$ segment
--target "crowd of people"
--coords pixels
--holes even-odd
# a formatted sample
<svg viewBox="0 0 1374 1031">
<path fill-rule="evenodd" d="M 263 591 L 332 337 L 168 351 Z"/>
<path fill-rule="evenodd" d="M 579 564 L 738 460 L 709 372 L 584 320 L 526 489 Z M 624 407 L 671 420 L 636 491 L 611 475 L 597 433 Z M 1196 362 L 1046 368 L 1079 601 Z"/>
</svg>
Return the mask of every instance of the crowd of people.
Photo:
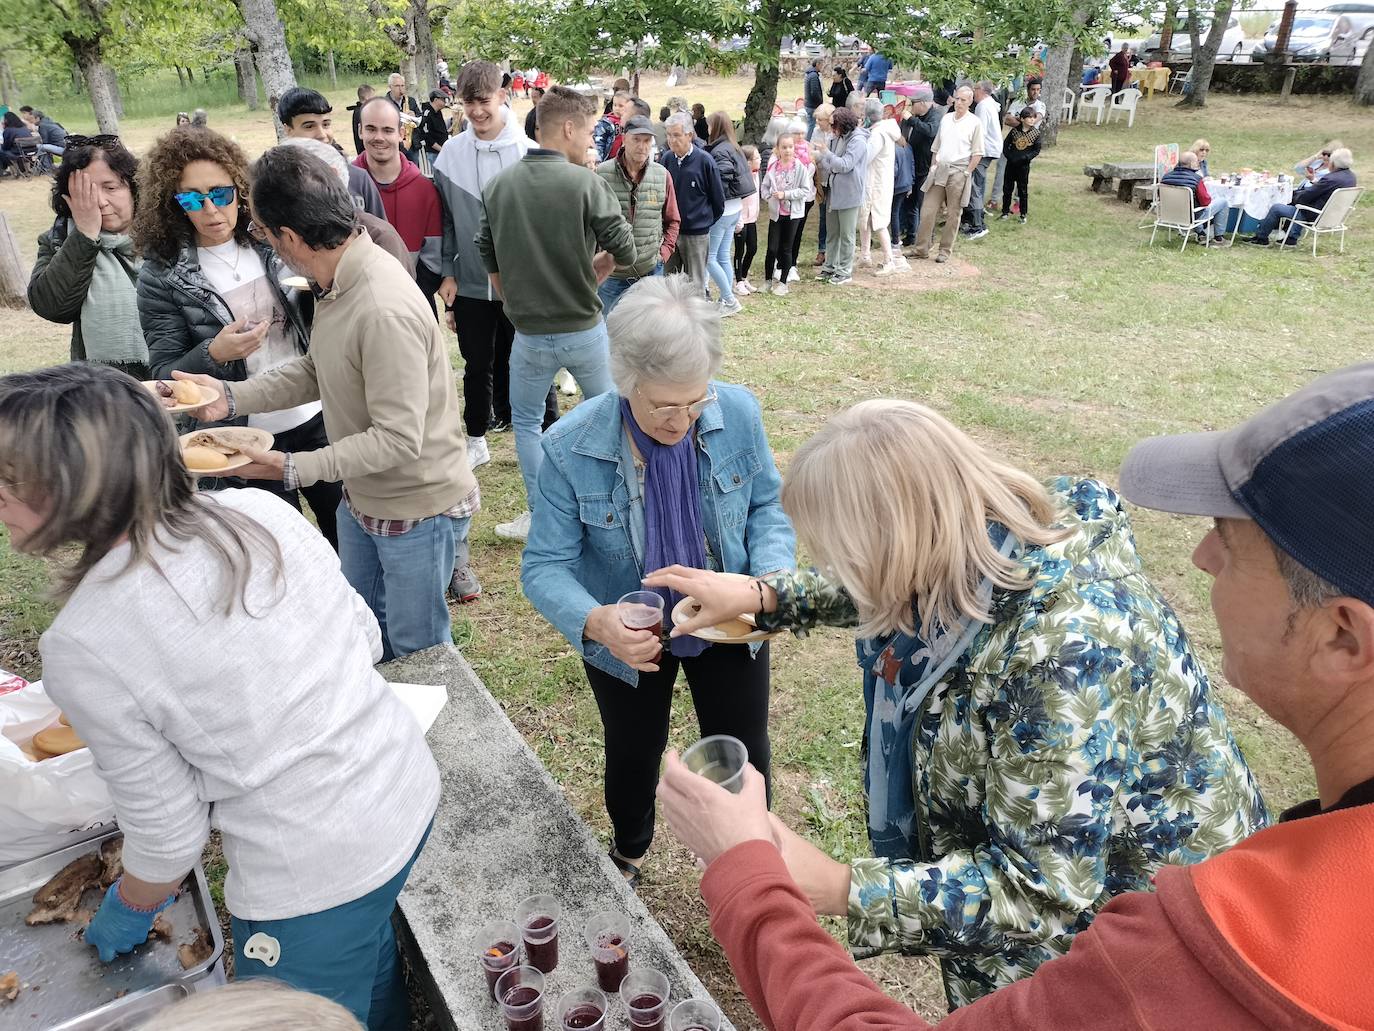
<svg viewBox="0 0 1374 1031">
<path fill-rule="evenodd" d="M 57 585 L 63 606 L 41 644 L 45 686 L 91 749 L 125 835 L 124 868 L 84 935 L 105 962 L 135 948 L 199 855 L 212 822 L 223 836 L 237 977 L 274 979 L 329 998 L 370 1029 L 407 1026 L 391 908 L 427 838 L 441 788 L 425 739 L 372 664 L 452 641 L 449 604 L 481 594 L 468 539 L 493 429 L 512 428 L 526 506 L 496 532 L 522 542 L 522 593 L 579 656 L 602 721 L 610 858 L 633 887 L 645 876 L 660 802 L 669 827 L 701 861 L 713 929 L 754 1009 L 771 1029 L 927 1026 L 861 974 L 815 916 L 844 916 L 852 951 L 939 957 L 953 1027 L 1155 1027 L 1177 1009 L 1207 1027 L 1359 1026 L 1374 999 L 1328 960 L 1367 939 L 1370 905 L 1356 884 L 1374 840 L 1374 565 L 1362 523 L 1374 366 L 1335 371 L 1230 431 L 1143 442 L 1128 457 L 1117 489 L 1090 477 L 1034 479 L 920 403 L 874 399 L 832 416 L 779 473 L 756 396 L 723 379 L 722 320 L 739 310 L 765 216 L 764 291 L 787 295 L 810 211 L 819 206 L 818 278 L 842 287 L 864 261 L 897 276 L 911 257 L 948 261 L 959 233 L 981 237 L 990 204 L 1024 220 L 1043 107 L 1037 82 L 1005 113 L 989 81 L 955 87 L 947 112 L 920 86 L 907 109 L 881 99 L 891 65 L 868 59 L 853 94 L 827 103 L 816 64 L 798 110 L 777 116 L 758 146 L 740 147 L 730 118 L 674 100 L 654 118 L 625 82 L 604 107 L 582 92 L 546 82 L 530 125 L 512 112 L 513 78 L 489 61 L 464 63 L 424 111 L 394 78 L 383 95 L 359 89 L 352 163 L 338 153 L 327 98 L 300 88 L 278 99 L 285 140 L 251 162 L 236 143 L 204 126 L 176 126 L 138 160 L 117 138 L 67 139 L 29 292 L 35 312 L 72 326 L 71 364 L 0 378 L 0 518 L 18 550 L 71 558 Z M 852 629 L 864 702 L 868 855 L 838 861 L 770 815 L 769 643 L 711 644 L 690 632 L 744 614 L 764 630 Z M 1144 571 L 1122 495 L 1142 506 L 1215 519 L 1194 560 L 1211 577 L 1227 678 L 1297 736 L 1312 757 L 1320 798 L 1272 819 L 1186 628 Z M 275 440 L 232 478 L 196 479 L 179 458 L 176 428 L 140 378 L 187 380 L 214 391 L 191 424 L 257 426 Z M 739 737 L 752 761 L 739 795 L 689 773 L 667 746 L 673 690 L 683 672 L 701 732 Z M 660 592 L 666 611 L 690 594 L 702 611 L 664 636 L 622 623 L 615 602 L 641 587 Z M 464 356 L 461 406 L 435 299 Z M 585 399 L 560 418 L 554 386 L 567 370 Z M 1350 152 L 1329 146 L 1324 181 L 1339 182 Z"/>
</svg>

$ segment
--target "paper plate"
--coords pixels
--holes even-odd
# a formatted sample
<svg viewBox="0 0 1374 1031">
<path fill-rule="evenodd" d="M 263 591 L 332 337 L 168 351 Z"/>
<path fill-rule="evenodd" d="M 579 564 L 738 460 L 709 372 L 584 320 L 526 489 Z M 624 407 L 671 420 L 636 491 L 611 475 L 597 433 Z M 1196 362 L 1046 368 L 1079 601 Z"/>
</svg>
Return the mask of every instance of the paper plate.
<svg viewBox="0 0 1374 1031">
<path fill-rule="evenodd" d="M 270 450 L 274 439 L 272 434 L 264 430 L 251 427 L 223 427 L 214 429 L 198 430 L 180 436 L 179 440 L 183 449 L 187 446 L 191 439 L 206 434 L 218 437 L 223 441 L 225 446 L 241 447 L 246 446 L 262 450 Z M 195 477 L 219 477 L 251 464 L 252 459 L 241 453 L 227 455 L 228 465 L 210 470 L 190 470 Z"/>
<path fill-rule="evenodd" d="M 740 617 L 693 631 L 690 635 L 714 643 L 750 643 L 768 640 L 778 635 L 779 631 L 765 631 L 755 628 L 753 616 L 747 614 Z M 671 615 L 674 626 L 680 625 L 693 617 L 701 606 L 690 596 L 682 599 L 674 608 Z"/>
<path fill-rule="evenodd" d="M 196 410 L 216 400 L 221 396 L 219 391 L 200 384 L 195 384 L 201 393 L 201 400 L 194 404 L 179 404 L 169 407 L 163 409 L 172 414 Z M 157 393 L 156 386 L 157 381 L 143 381 L 145 387 L 161 402 L 162 396 Z"/>
</svg>

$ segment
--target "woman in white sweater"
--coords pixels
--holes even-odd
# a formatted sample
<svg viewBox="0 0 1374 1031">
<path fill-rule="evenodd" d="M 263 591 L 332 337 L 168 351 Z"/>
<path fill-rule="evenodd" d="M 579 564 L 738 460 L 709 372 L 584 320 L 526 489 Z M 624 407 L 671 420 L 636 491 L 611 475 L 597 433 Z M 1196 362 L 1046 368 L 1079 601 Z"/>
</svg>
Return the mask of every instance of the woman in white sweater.
<svg viewBox="0 0 1374 1031">
<path fill-rule="evenodd" d="M 139 944 L 199 857 L 211 826 L 220 830 L 229 867 L 224 895 L 232 920 L 237 975 L 272 977 L 336 1000 L 371 1028 L 405 1027 L 406 1002 L 389 915 L 428 831 L 440 792 L 437 768 L 415 721 L 372 667 L 382 652 L 378 624 L 341 573 L 336 554 L 297 512 L 268 492 L 250 489 L 199 494 L 181 459 L 172 423 L 151 393 L 122 372 L 75 364 L 0 378 L 0 516 L 15 548 L 37 555 L 79 552 L 57 584 L 64 605 L 41 642 L 45 686 L 91 751 L 111 794 L 124 839 L 124 876 L 111 887 L 85 934 L 105 962 Z"/>
<path fill-rule="evenodd" d="M 874 274 L 886 277 L 909 267 L 899 250 L 894 251 L 890 235 L 891 208 L 895 170 L 895 148 L 900 132 L 895 120 L 885 117 L 882 102 L 870 97 L 864 104 L 864 123 L 869 126 L 867 182 L 864 204 L 864 217 L 860 218 L 859 239 L 862 264 L 871 264 L 871 238 L 876 235 L 882 252 L 881 264 Z"/>
</svg>

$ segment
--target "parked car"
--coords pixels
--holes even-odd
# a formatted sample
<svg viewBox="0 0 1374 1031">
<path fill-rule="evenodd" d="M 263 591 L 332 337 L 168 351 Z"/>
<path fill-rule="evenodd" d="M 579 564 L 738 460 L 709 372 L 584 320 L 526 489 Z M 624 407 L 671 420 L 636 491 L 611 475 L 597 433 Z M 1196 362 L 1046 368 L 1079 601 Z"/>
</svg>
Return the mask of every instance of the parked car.
<svg viewBox="0 0 1374 1031">
<path fill-rule="evenodd" d="M 1296 62 L 1328 62 L 1334 64 L 1350 64 L 1355 62 L 1357 51 L 1362 54 L 1364 48 L 1356 46 L 1374 33 L 1374 12 L 1371 12 L 1371 27 L 1362 35 L 1358 32 L 1352 15 L 1327 11 L 1299 13 L 1294 20 L 1288 47 L 1289 57 Z M 1269 26 L 1261 43 L 1254 48 L 1251 56 L 1256 60 L 1263 60 L 1272 54 L 1277 44 L 1279 25 L 1277 21 Z"/>
<path fill-rule="evenodd" d="M 1142 45 L 1141 54 L 1150 60 L 1164 60 L 1170 56 L 1175 59 L 1191 57 L 1191 42 L 1187 16 L 1179 16 L 1175 22 L 1169 55 L 1165 55 L 1160 51 L 1161 33 L 1157 30 Z M 1237 17 L 1233 16 L 1228 20 L 1217 54 L 1217 61 L 1230 61 L 1242 58 L 1245 51 L 1245 35 Z M 1210 30 L 1210 20 L 1199 19 L 1199 40 L 1205 40 Z"/>
</svg>

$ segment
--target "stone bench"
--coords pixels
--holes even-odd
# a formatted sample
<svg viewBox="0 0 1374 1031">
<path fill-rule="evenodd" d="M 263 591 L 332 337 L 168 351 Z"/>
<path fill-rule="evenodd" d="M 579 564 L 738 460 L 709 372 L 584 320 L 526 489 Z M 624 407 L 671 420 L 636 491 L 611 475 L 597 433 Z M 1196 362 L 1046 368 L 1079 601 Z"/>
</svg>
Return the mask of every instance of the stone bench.
<svg viewBox="0 0 1374 1031">
<path fill-rule="evenodd" d="M 1138 163 L 1104 162 L 1100 164 L 1084 165 L 1084 174 L 1093 178 L 1090 189 L 1099 193 L 1108 193 L 1112 191 L 1111 183 L 1114 179 L 1117 184 L 1115 189 L 1118 199 L 1129 204 L 1133 199 L 1133 191 L 1138 184 L 1152 182 L 1154 175 L 1154 164 L 1149 162 Z"/>
<path fill-rule="evenodd" d="M 608 909 L 626 914 L 631 924 L 631 967 L 656 967 L 670 978 L 672 1004 L 691 997 L 710 997 L 670 939 L 609 860 L 603 847 L 573 810 L 564 795 L 458 650 L 442 645 L 378 667 L 388 681 L 446 685 L 449 701 L 426 736 L 442 776 L 442 796 L 431 834 L 399 900 L 401 940 L 415 980 L 441 1030 L 506 1031 L 506 1023 L 489 992 L 472 946 L 474 933 L 491 919 L 511 919 L 518 902 L 532 894 L 551 893 L 562 902 L 559 967 L 547 978 L 545 1028 L 552 1025 L 551 1007 L 565 990 L 596 985 L 594 967 L 581 930 L 594 913 Z M 608 1027 L 624 1027 L 624 1009 L 613 995 Z"/>
</svg>

